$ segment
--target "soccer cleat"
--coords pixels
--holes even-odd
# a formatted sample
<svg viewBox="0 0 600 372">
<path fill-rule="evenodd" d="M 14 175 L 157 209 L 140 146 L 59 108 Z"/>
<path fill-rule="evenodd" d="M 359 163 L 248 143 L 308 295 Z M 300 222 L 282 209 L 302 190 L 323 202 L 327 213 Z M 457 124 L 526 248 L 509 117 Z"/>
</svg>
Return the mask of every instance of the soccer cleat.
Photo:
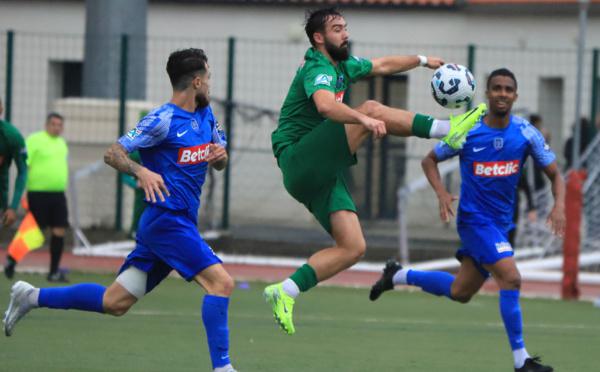
<svg viewBox="0 0 600 372">
<path fill-rule="evenodd" d="M 18 321 L 30 311 L 33 307 L 30 303 L 28 297 L 31 292 L 36 288 L 24 281 L 17 281 L 12 287 L 9 305 L 3 319 L 4 328 L 4 332 L 7 337 L 11 336 L 15 325 Z"/>
<path fill-rule="evenodd" d="M 474 126 L 478 122 L 480 117 L 486 112 L 487 108 L 486 103 L 481 103 L 481 104 L 465 113 L 457 116 L 450 116 L 450 129 L 448 135 L 441 140 L 453 149 L 458 150 L 462 148 L 466 140 L 467 134 Z"/>
<path fill-rule="evenodd" d="M 519 368 L 515 368 L 515 372 L 552 372 L 554 371 L 552 367 L 543 365 L 541 364 L 541 360 L 539 357 L 535 356 L 536 357 L 527 358 L 523 367 Z"/>
<path fill-rule="evenodd" d="M 373 301 L 377 300 L 383 292 L 390 290 L 394 288 L 393 278 L 396 272 L 402 269 L 402 267 L 399 263 L 392 259 L 391 259 L 386 262 L 381 278 L 372 286 L 369 296 L 369 300 Z"/>
<path fill-rule="evenodd" d="M 284 332 L 290 335 L 295 333 L 292 317 L 293 307 L 295 302 L 294 298 L 286 294 L 281 283 L 277 283 L 266 287 L 263 293 L 266 302 L 271 305 L 274 317 Z"/>
<path fill-rule="evenodd" d="M 64 272 L 59 270 L 58 272 L 48 274 L 47 279 L 48 282 L 55 283 L 69 283 L 69 281 Z"/>
</svg>

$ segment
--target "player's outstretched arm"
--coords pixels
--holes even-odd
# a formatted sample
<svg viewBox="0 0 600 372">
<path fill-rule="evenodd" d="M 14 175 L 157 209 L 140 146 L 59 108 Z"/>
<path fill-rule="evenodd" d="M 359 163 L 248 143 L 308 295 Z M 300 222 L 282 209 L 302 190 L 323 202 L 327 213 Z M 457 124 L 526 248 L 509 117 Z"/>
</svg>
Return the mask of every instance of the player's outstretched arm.
<svg viewBox="0 0 600 372">
<path fill-rule="evenodd" d="M 434 190 L 438 198 L 439 206 L 440 219 L 445 222 L 449 222 L 451 217 L 455 217 L 455 211 L 453 205 L 454 201 L 458 200 L 458 197 L 449 193 L 446 189 L 442 181 L 438 166 L 438 160 L 434 152 L 430 150 L 430 153 L 422 160 L 421 164 L 424 172 L 430 184 Z"/>
<path fill-rule="evenodd" d="M 565 187 L 563 179 L 555 160 L 551 164 L 544 168 L 544 172 L 551 182 L 552 184 L 552 191 L 554 199 L 554 205 L 551 212 L 548 217 L 547 222 L 553 233 L 561 237 L 564 235 L 566 222 L 564 201 L 565 193 Z"/>
<path fill-rule="evenodd" d="M 161 175 L 158 174 L 137 163 L 130 159 L 124 147 L 120 143 L 115 143 L 109 147 L 104 156 L 105 163 L 119 171 L 136 177 L 139 181 L 140 187 L 144 189 L 146 200 L 156 204 L 157 198 L 161 201 L 165 201 L 164 195 L 171 196 Z"/>
<path fill-rule="evenodd" d="M 436 69 L 444 64 L 444 60 L 438 57 L 432 56 L 424 57 L 423 61 L 421 56 L 413 55 L 411 56 L 390 56 L 375 58 L 371 60 L 373 66 L 370 75 L 374 76 L 389 75 L 410 70 L 417 67 L 422 66 L 427 67 L 432 69 Z"/>
<path fill-rule="evenodd" d="M 218 170 L 223 170 L 227 166 L 228 160 L 228 155 L 225 148 L 218 144 L 211 143 L 209 146 L 209 154 L 206 159 L 209 165 Z"/>
</svg>

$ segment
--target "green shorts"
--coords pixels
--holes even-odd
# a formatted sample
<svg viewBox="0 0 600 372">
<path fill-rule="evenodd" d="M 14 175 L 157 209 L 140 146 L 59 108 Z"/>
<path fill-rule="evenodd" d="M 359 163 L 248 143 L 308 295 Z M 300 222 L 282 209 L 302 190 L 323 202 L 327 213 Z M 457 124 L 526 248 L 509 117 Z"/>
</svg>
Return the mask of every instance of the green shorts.
<svg viewBox="0 0 600 372">
<path fill-rule="evenodd" d="M 343 174 L 346 169 L 356 163 L 356 156 L 350 153 L 345 132 L 344 125 L 325 120 L 297 142 L 286 147 L 281 153 L 278 159 L 278 163 L 283 175 L 285 188 L 294 198 L 306 206 L 324 228 L 331 234 L 331 224 L 329 215 L 333 212 L 341 210 L 348 210 L 356 212 L 356 207 L 347 187 Z"/>
</svg>

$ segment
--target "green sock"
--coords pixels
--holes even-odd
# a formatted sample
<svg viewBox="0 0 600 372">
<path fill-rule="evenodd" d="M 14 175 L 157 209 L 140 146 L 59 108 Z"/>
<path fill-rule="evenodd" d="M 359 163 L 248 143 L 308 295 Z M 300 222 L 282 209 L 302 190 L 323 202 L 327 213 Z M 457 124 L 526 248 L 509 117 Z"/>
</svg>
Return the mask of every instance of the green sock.
<svg viewBox="0 0 600 372">
<path fill-rule="evenodd" d="M 422 138 L 430 138 L 430 134 L 431 128 L 433 124 L 434 118 L 430 116 L 426 115 L 419 114 L 415 114 L 412 125 L 412 135 Z"/>
<path fill-rule="evenodd" d="M 296 283 L 301 292 L 304 292 L 316 286 L 318 282 L 315 271 L 312 267 L 307 264 L 302 265 L 295 273 L 290 276 L 290 279 Z"/>
</svg>

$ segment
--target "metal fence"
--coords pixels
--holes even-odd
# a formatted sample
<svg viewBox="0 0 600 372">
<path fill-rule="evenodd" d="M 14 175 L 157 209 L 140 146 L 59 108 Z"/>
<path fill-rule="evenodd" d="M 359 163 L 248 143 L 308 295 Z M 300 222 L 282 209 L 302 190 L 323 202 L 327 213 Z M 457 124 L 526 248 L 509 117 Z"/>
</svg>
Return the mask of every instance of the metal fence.
<svg viewBox="0 0 600 372">
<path fill-rule="evenodd" d="M 217 39 L 147 38 L 145 84 L 144 99 L 128 99 L 133 93 L 127 91 L 127 75 L 133 67 L 126 64 L 127 48 L 123 48 L 124 36 L 110 39 L 106 50 L 107 60 L 114 64 L 118 79 L 106 79 L 106 91 L 115 93 L 108 98 L 84 97 L 81 86 L 85 41 L 83 35 L 44 34 L 21 32 L 3 32 L 0 38 L 0 83 L 9 120 L 26 135 L 42 129 L 46 112 L 53 110 L 63 113 L 66 118 L 65 136 L 70 146 L 70 165 L 73 172 L 102 158 L 102 153 L 122 133 L 135 125 L 141 113 L 169 99 L 171 90 L 165 68 L 167 57 L 174 50 L 193 46 L 203 48 L 207 53 L 212 73 L 211 93 L 215 112 L 230 134 L 231 165 L 226 173 L 214 172 L 211 199 L 208 204 L 204 193 L 201 223 L 207 226 L 227 227 L 245 225 L 309 227 L 317 226 L 311 216 L 285 193 L 277 166 L 270 149 L 270 134 L 276 127 L 279 107 L 307 47 L 306 43 L 296 43 L 242 39 Z M 416 54 L 439 55 L 450 61 L 467 65 L 472 69 L 478 83 L 476 99 L 483 101 L 487 74 L 497 67 L 507 67 L 514 71 L 519 82 L 519 99 L 515 106 L 523 111 L 540 113 L 552 135 L 552 146 L 560 153 L 574 115 L 576 49 L 508 48 L 496 46 L 384 44 L 353 42 L 353 53 L 366 58 L 394 54 Z M 391 138 L 369 143 L 358 152 L 359 164 L 349 172 L 350 184 L 361 215 L 364 219 L 391 220 L 397 218 L 397 189 L 421 174 L 419 161 L 433 145 L 433 140 Z M 429 85 L 431 70 L 417 69 L 408 73 L 386 78 L 367 79 L 354 85 L 350 92 L 349 102 L 354 106 L 369 97 L 397 107 L 442 117 L 449 113 L 432 101 Z M 79 182 L 78 209 L 82 226 L 126 227 L 129 221 L 132 199 L 131 190 L 120 192 L 115 171 L 105 167 Z M 406 206 L 409 229 L 439 225 L 431 191 L 424 190 L 414 194 Z M 590 93 L 597 90 L 597 49 L 585 52 L 584 91 L 583 111 L 595 115 Z"/>
</svg>

